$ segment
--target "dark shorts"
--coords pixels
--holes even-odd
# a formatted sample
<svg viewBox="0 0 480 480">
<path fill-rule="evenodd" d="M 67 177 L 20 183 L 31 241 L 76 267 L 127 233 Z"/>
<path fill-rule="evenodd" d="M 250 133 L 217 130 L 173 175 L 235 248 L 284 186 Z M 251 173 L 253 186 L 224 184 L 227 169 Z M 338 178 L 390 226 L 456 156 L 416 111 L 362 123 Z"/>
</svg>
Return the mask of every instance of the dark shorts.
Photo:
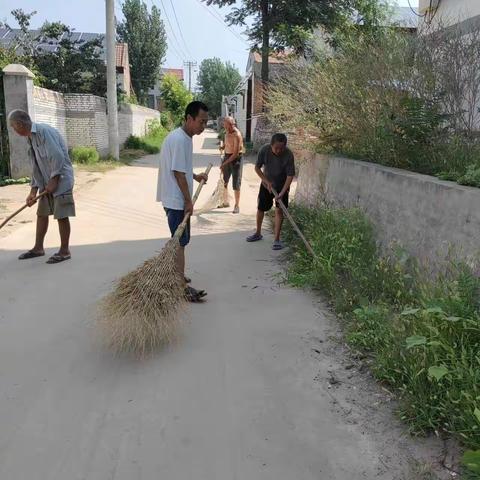
<svg viewBox="0 0 480 480">
<path fill-rule="evenodd" d="M 269 192 L 265 187 L 261 184 L 258 196 L 258 210 L 265 212 L 269 211 L 272 208 L 274 199 L 274 194 Z M 286 208 L 288 208 L 289 200 L 289 190 L 280 198 L 284 204 Z M 278 202 L 275 202 L 277 208 L 280 208 Z"/>
<path fill-rule="evenodd" d="M 241 155 L 236 161 L 227 165 L 224 170 L 224 180 L 225 186 L 227 186 L 231 176 L 232 178 L 232 184 L 233 190 L 239 191 L 241 186 L 242 168 L 242 160 Z M 222 163 L 223 163 L 232 155 L 226 154 L 224 159 Z"/>
<path fill-rule="evenodd" d="M 184 210 L 177 210 L 165 208 L 165 211 L 167 215 L 168 223 L 169 227 L 172 237 L 173 237 L 178 227 L 182 222 L 184 218 Z M 187 224 L 186 228 L 179 241 L 180 246 L 184 247 L 189 244 L 190 240 L 190 219 Z"/>
</svg>

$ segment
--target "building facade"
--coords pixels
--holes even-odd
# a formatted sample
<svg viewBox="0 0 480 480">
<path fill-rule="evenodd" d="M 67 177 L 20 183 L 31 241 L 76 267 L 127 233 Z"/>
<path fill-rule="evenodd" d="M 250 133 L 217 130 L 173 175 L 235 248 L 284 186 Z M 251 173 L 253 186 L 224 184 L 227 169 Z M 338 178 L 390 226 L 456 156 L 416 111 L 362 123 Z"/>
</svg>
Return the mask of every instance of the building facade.
<svg viewBox="0 0 480 480">
<path fill-rule="evenodd" d="M 183 82 L 184 80 L 184 73 L 183 69 L 161 68 L 160 75 L 158 80 L 154 87 L 149 90 L 147 100 L 147 104 L 149 108 L 154 109 L 161 111 L 162 110 L 161 91 L 161 85 L 163 77 L 167 74 L 173 75 Z"/>
<path fill-rule="evenodd" d="M 423 23 L 433 27 L 438 26 L 447 27 L 459 27 L 467 33 L 472 30 L 480 27 L 480 0 L 419 0 L 419 11 Z"/>
</svg>

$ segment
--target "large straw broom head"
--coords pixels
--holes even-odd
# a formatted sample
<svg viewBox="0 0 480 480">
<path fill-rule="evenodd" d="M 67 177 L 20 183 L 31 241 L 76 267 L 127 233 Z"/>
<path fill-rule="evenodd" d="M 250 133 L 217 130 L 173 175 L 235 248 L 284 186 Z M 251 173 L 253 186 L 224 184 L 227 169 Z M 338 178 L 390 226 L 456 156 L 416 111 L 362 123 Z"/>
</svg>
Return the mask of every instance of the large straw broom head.
<svg viewBox="0 0 480 480">
<path fill-rule="evenodd" d="M 229 202 L 229 195 L 225 188 L 224 180 L 222 174 L 220 174 L 220 177 L 217 183 L 217 185 L 214 191 L 201 208 L 200 208 L 193 213 L 196 215 L 200 215 L 209 212 L 210 210 L 218 208 Z"/>
<path fill-rule="evenodd" d="M 178 240 L 170 239 L 158 255 L 148 260 L 136 269 L 119 280 L 113 291 L 102 300 L 98 308 L 97 323 L 100 330 L 102 340 L 108 348 L 117 353 L 131 353 L 142 356 L 173 340 L 178 332 L 180 313 L 186 305 L 184 278 L 176 270 L 176 259 L 179 246 Z"/>
</svg>

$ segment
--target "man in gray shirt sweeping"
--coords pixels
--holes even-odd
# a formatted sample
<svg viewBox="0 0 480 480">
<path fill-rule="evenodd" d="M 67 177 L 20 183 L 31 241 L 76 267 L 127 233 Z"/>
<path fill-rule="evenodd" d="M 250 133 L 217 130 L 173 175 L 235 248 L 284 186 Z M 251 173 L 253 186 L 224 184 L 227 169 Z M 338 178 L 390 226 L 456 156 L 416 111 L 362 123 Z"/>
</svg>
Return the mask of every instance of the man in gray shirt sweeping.
<svg viewBox="0 0 480 480">
<path fill-rule="evenodd" d="M 257 222 L 257 227 L 255 233 L 247 237 L 247 242 L 261 241 L 263 237 L 261 233 L 262 225 L 265 213 L 271 209 L 275 200 L 276 207 L 275 212 L 274 237 L 273 250 L 280 250 L 284 247 L 280 240 L 280 236 L 283 220 L 283 213 L 277 201 L 281 200 L 287 209 L 288 207 L 289 195 L 289 190 L 295 174 L 294 156 L 291 150 L 287 146 L 287 137 L 283 134 L 277 133 L 272 136 L 271 143 L 263 146 L 260 150 L 258 154 L 255 170 L 261 181 L 258 197 Z M 274 189 L 278 196 L 273 193 Z"/>
<path fill-rule="evenodd" d="M 14 110 L 9 114 L 8 119 L 10 125 L 17 134 L 27 139 L 29 146 L 29 154 L 32 165 L 31 190 L 25 202 L 31 207 L 36 203 L 35 198 L 38 193 L 47 192 L 40 199 L 38 203 L 35 245 L 32 249 L 20 255 L 19 260 L 29 259 L 45 255 L 44 246 L 44 239 L 48 229 L 50 214 L 58 221 L 61 243 L 59 251 L 50 257 L 47 263 L 54 264 L 62 262 L 71 258 L 69 247 L 70 229 L 69 217 L 75 217 L 75 206 L 72 191 L 74 184 L 74 176 L 73 169 L 64 140 L 58 131 L 49 125 L 33 123 L 29 115 L 21 110 Z"/>
</svg>

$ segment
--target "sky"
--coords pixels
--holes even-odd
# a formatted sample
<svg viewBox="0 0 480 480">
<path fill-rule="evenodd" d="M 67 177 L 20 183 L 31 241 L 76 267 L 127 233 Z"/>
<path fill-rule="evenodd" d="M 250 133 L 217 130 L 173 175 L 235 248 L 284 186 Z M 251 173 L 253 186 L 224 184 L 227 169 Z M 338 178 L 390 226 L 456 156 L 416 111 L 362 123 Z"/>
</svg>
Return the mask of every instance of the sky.
<svg viewBox="0 0 480 480">
<path fill-rule="evenodd" d="M 228 27 L 222 20 L 227 10 L 207 5 L 200 0 L 144 0 L 150 9 L 153 4 L 160 8 L 166 29 L 169 46 L 166 59 L 163 66 L 170 68 L 182 68 L 185 61 L 197 61 L 197 69 L 203 59 L 217 57 L 225 61 L 231 61 L 244 75 L 248 57 L 248 44 L 242 28 L 236 26 Z M 32 27 L 37 28 L 45 21 L 60 21 L 73 28 L 77 31 L 101 33 L 105 33 L 105 0 L 82 0 L 78 1 L 52 0 L 0 0 L 0 21 L 6 21 L 13 26 L 11 10 L 21 8 L 26 12 L 38 11 L 32 21 Z M 117 20 L 122 20 L 121 0 L 115 0 Z M 408 0 L 397 0 L 400 6 L 408 6 Z M 410 0 L 411 6 L 417 6 L 418 0 Z M 196 72 L 193 72 L 192 84 L 195 84 Z"/>
</svg>

